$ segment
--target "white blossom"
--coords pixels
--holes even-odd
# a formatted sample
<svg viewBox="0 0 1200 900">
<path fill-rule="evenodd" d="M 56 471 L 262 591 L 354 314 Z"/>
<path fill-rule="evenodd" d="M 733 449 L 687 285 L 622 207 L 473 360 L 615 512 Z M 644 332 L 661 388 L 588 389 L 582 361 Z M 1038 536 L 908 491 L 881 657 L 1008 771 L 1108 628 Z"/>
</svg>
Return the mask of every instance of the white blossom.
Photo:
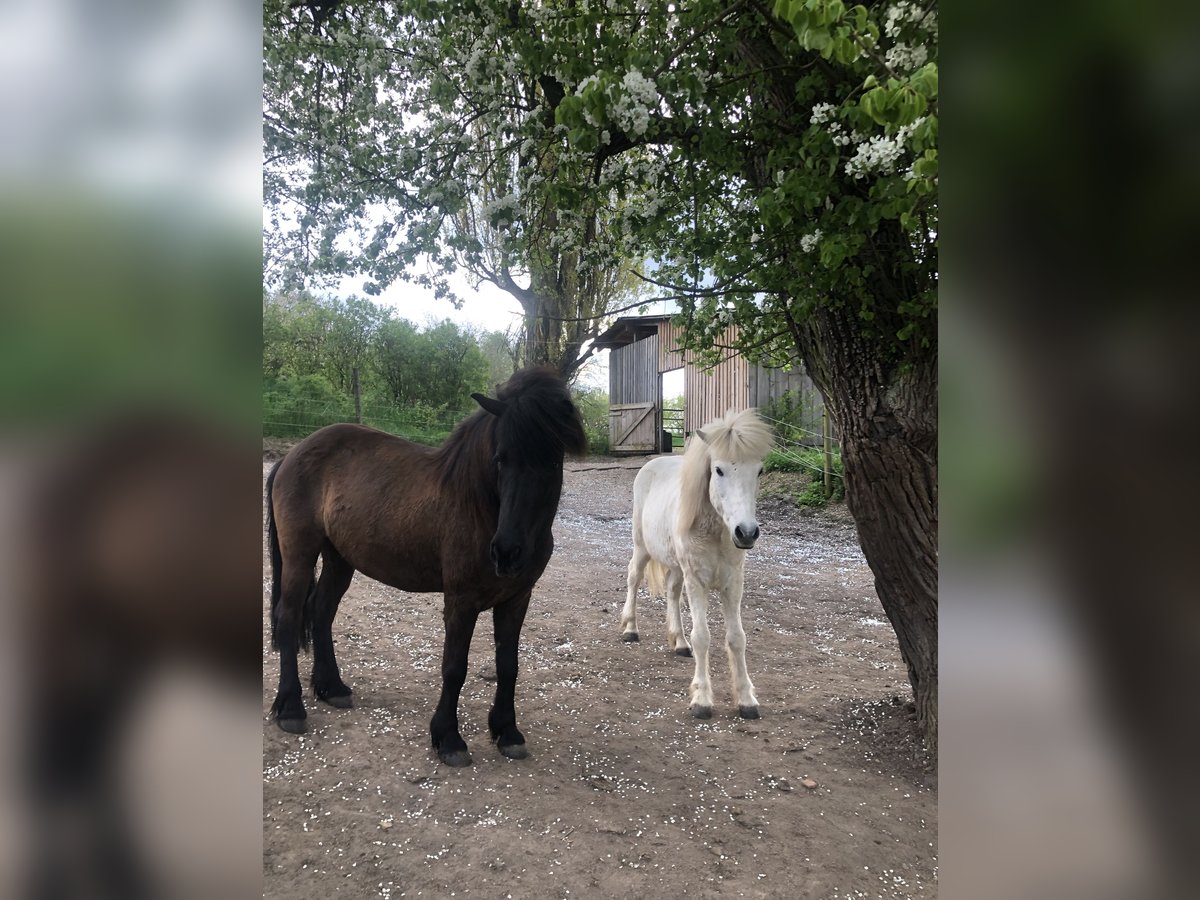
<svg viewBox="0 0 1200 900">
<path fill-rule="evenodd" d="M 886 52 L 885 59 L 887 65 L 894 70 L 901 71 L 914 71 L 924 65 L 928 59 L 928 49 L 923 45 L 910 45 L 903 42 L 898 42 Z"/>
<path fill-rule="evenodd" d="M 932 9 L 925 13 L 914 3 L 907 0 L 902 0 L 886 9 L 883 31 L 889 38 L 896 39 L 905 24 L 911 24 L 924 31 L 936 36 L 938 32 L 936 11 Z"/>
<path fill-rule="evenodd" d="M 659 101 L 658 89 L 652 80 L 644 76 L 637 69 L 632 69 L 624 75 L 621 83 L 622 91 L 615 97 L 610 96 L 610 111 L 615 122 L 627 131 L 637 135 L 643 135 L 648 128 L 651 110 L 657 108 Z"/>
<path fill-rule="evenodd" d="M 810 123 L 814 125 L 818 125 L 823 123 L 829 119 L 830 115 L 836 107 L 830 103 L 818 103 L 812 107 L 811 112 Z"/>
<path fill-rule="evenodd" d="M 575 92 L 576 95 L 582 95 L 588 86 L 599 81 L 599 77 L 594 74 L 583 79 L 577 86 Z"/>
<path fill-rule="evenodd" d="M 519 204 L 515 195 L 510 194 L 495 200 L 486 202 L 481 206 L 484 219 L 495 222 L 497 227 L 503 228 L 511 224 L 516 218 L 519 211 Z"/>
<path fill-rule="evenodd" d="M 894 173 L 897 164 L 905 150 L 905 144 L 915 129 L 925 121 L 923 116 L 910 124 L 899 128 L 893 135 L 882 135 L 871 137 L 858 144 L 855 155 L 846 163 L 845 170 L 847 174 L 857 179 L 863 178 L 872 173 L 887 175 Z"/>
<path fill-rule="evenodd" d="M 812 252 L 818 244 L 822 236 L 822 231 L 818 228 L 809 234 L 803 235 L 800 239 L 800 247 L 803 252 L 808 253 Z"/>
</svg>

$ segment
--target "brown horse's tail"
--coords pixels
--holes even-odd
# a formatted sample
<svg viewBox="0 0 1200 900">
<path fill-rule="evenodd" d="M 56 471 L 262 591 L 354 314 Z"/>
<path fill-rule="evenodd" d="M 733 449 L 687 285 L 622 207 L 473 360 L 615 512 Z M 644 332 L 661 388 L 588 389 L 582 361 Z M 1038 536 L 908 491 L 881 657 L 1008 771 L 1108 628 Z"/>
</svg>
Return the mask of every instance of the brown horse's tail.
<svg viewBox="0 0 1200 900">
<path fill-rule="evenodd" d="M 271 641 L 273 649 L 280 650 L 277 635 L 278 620 L 280 613 L 282 556 L 279 544 L 272 497 L 274 479 L 283 460 L 279 460 L 272 468 L 268 475 L 266 484 L 268 541 L 272 573 L 271 604 Z M 300 632 L 298 636 L 301 648 L 306 651 L 310 648 L 313 626 L 313 614 L 315 594 L 315 584 L 311 584 L 302 606 Z"/>
<path fill-rule="evenodd" d="M 281 595 L 281 576 L 282 558 L 278 538 L 272 498 L 273 483 L 282 460 L 279 460 L 270 470 L 266 483 L 267 515 L 267 529 L 272 578 L 271 597 L 271 639 L 273 649 L 280 650 L 276 638 L 278 607 Z"/>
</svg>

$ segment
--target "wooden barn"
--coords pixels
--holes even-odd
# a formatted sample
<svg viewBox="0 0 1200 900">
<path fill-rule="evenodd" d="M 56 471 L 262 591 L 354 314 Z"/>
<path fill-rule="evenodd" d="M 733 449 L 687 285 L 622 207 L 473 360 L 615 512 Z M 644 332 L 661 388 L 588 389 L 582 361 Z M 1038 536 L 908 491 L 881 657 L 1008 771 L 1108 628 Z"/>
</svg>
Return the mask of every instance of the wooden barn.
<svg viewBox="0 0 1200 900">
<path fill-rule="evenodd" d="M 819 444 L 823 403 L 819 392 L 802 371 L 763 368 L 738 355 L 731 355 L 711 369 L 703 369 L 679 347 L 680 329 L 668 315 L 622 317 L 596 339 L 596 348 L 609 350 L 610 453 L 652 454 L 671 447 L 664 437 L 662 375 L 683 367 L 685 406 L 683 429 L 687 435 L 729 409 L 763 408 L 789 391 L 802 402 L 802 427 L 812 432 L 812 443 Z"/>
</svg>

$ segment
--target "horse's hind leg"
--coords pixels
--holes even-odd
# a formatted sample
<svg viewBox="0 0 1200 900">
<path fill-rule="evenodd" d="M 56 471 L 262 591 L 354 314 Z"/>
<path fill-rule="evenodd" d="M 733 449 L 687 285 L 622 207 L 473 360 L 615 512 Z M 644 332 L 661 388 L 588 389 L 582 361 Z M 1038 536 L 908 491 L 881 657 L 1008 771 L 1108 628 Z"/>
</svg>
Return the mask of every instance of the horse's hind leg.
<svg viewBox="0 0 1200 900">
<path fill-rule="evenodd" d="M 335 657 L 332 635 L 332 624 L 340 602 L 351 582 L 355 569 L 328 545 L 322 552 L 322 571 L 312 601 L 311 615 L 313 652 L 312 689 L 317 698 L 337 708 L 350 708 L 352 704 L 352 690 L 342 681 Z"/>
<path fill-rule="evenodd" d="M 520 634 L 530 599 L 529 593 L 493 607 L 493 616 L 496 651 L 497 685 L 494 703 L 489 714 L 489 727 L 491 735 L 501 753 L 508 758 L 522 759 L 528 756 L 524 737 L 517 727 L 515 719 L 515 687 L 518 671 L 518 646 Z"/>
<path fill-rule="evenodd" d="M 684 633 L 681 614 L 681 596 L 683 584 L 682 572 L 677 569 L 668 569 L 666 580 L 668 643 L 677 656 L 692 657 L 692 650 Z"/>
<path fill-rule="evenodd" d="M 634 642 L 639 640 L 639 636 L 637 624 L 637 589 L 642 579 L 647 565 L 650 560 L 650 555 L 635 537 L 634 552 L 627 570 L 627 598 L 623 608 L 621 622 L 623 629 L 621 640 L 627 642 Z"/>
<path fill-rule="evenodd" d="M 278 605 L 273 611 L 273 643 L 279 653 L 280 663 L 279 687 L 271 710 L 280 728 L 287 732 L 299 734 L 306 731 L 306 713 L 303 702 L 298 667 L 298 653 L 303 632 L 302 613 L 304 604 L 312 585 L 312 562 L 306 566 L 293 560 L 285 560 L 281 577 L 281 592 Z"/>
</svg>

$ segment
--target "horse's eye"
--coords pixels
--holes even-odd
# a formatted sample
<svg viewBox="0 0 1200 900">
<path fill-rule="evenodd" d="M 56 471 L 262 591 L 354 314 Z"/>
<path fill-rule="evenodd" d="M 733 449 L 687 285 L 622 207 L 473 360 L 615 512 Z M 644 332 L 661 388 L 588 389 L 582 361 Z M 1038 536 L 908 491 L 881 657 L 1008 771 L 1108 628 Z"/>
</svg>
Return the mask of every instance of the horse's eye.
<svg viewBox="0 0 1200 900">
<path fill-rule="evenodd" d="M 723 476 L 724 474 L 723 470 L 719 467 L 715 467 L 715 471 L 718 476 Z"/>
</svg>

